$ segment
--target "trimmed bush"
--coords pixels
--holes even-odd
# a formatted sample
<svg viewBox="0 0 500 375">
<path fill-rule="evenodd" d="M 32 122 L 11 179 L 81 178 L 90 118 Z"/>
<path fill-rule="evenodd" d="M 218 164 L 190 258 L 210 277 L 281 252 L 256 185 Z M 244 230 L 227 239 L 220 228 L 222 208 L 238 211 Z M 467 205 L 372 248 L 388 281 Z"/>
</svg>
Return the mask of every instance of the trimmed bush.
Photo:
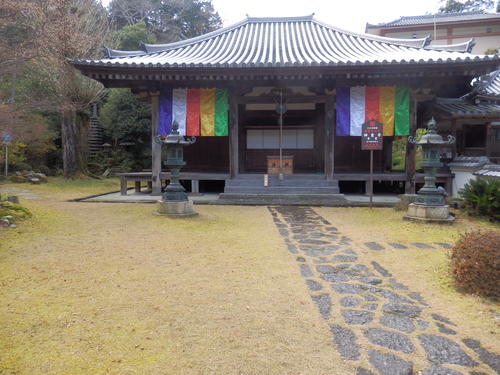
<svg viewBox="0 0 500 375">
<path fill-rule="evenodd" d="M 469 232 L 462 235 L 451 251 L 450 271 L 456 286 L 460 289 L 467 292 L 484 296 L 498 298 L 500 297 L 500 232 L 478 230 Z"/>
<path fill-rule="evenodd" d="M 465 211 L 471 215 L 478 216 L 485 216 L 491 220 L 500 221 L 500 180 L 492 180 L 478 178 L 469 181 L 459 192 L 463 199 L 463 207 Z"/>
</svg>

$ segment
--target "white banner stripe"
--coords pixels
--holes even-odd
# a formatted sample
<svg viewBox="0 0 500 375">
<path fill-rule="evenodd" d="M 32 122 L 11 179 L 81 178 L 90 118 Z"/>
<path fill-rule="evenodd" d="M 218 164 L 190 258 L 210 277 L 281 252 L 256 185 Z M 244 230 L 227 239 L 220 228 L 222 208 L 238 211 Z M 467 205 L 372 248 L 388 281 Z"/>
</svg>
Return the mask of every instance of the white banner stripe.
<svg viewBox="0 0 500 375">
<path fill-rule="evenodd" d="M 350 136 L 361 136 L 362 125 L 365 121 L 365 87 L 351 87 L 350 94 Z"/>
<path fill-rule="evenodd" d="M 174 89 L 172 96 L 172 104 L 173 120 L 177 121 L 179 128 L 179 133 L 182 135 L 186 135 L 186 113 L 187 107 L 186 103 L 187 95 L 187 89 Z"/>
</svg>

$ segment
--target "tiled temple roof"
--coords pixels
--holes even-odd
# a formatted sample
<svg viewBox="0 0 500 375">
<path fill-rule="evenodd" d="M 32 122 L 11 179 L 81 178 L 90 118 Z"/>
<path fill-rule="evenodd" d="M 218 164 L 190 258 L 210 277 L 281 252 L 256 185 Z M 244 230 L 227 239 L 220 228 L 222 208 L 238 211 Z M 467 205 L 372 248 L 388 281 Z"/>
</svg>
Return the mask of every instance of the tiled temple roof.
<svg viewBox="0 0 500 375">
<path fill-rule="evenodd" d="M 486 156 L 456 156 L 451 162 L 447 163 L 448 166 L 456 168 L 479 168 L 491 162 Z"/>
<path fill-rule="evenodd" d="M 451 99 L 447 98 L 436 98 L 435 108 L 449 114 L 461 116 L 481 116 L 485 117 L 500 116 L 500 104 L 481 102 L 475 103 L 465 98 L 456 98 Z"/>
<path fill-rule="evenodd" d="M 477 79 L 473 81 L 474 93 L 485 96 L 496 96 L 500 97 L 500 69 L 490 73 L 482 76 Z"/>
<path fill-rule="evenodd" d="M 483 11 L 474 11 L 472 12 L 444 13 L 415 16 L 403 16 L 398 19 L 386 23 L 376 24 L 367 24 L 367 28 L 396 27 L 400 27 L 429 24 L 451 22 L 472 21 L 476 21 L 492 19 L 500 19 L 500 14 L 496 13 L 487 13 Z"/>
<path fill-rule="evenodd" d="M 425 48 L 429 42 L 429 38 L 415 39 L 397 39 L 350 32 L 327 25 L 318 21 L 311 16 L 304 17 L 270 18 L 248 18 L 234 25 L 197 37 L 169 44 L 144 44 L 144 51 L 119 51 L 107 49 L 107 58 L 96 60 L 79 59 L 71 62 L 77 66 L 152 68 L 238 68 L 266 67 L 270 68 L 320 66 L 365 66 L 369 65 L 384 66 L 399 64 L 440 64 L 499 60 L 498 56 L 480 56 L 467 53 L 445 51 Z"/>
<path fill-rule="evenodd" d="M 470 53 L 475 44 L 474 39 L 475 38 L 472 38 L 465 42 L 452 44 L 442 45 L 436 44 L 438 45 L 429 45 L 425 48 L 435 50 L 440 50 L 454 52 L 466 52 Z"/>
<path fill-rule="evenodd" d="M 477 176 L 483 177 L 490 178 L 500 179 L 500 165 L 496 164 L 488 164 L 486 165 L 485 165 L 480 169 L 474 172 L 473 174 Z"/>
</svg>

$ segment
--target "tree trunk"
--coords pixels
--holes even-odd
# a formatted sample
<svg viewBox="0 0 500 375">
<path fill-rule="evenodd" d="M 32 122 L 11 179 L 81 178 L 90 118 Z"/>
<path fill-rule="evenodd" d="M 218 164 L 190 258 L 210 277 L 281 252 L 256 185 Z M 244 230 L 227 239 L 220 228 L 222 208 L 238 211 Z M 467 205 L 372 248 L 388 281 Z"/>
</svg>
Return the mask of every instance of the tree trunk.
<svg viewBox="0 0 500 375">
<path fill-rule="evenodd" d="M 78 158 L 79 151 L 78 132 L 76 114 L 76 110 L 72 109 L 66 109 L 62 111 L 62 127 L 61 132 L 63 159 L 63 169 L 65 178 L 74 178 L 79 176 L 80 172 L 80 164 Z"/>
<path fill-rule="evenodd" d="M 77 138 L 78 144 L 77 151 L 77 158 L 78 166 L 80 173 L 88 175 L 88 154 L 89 148 L 88 143 L 89 121 L 89 117 L 83 113 L 79 112 L 77 115 Z"/>
</svg>

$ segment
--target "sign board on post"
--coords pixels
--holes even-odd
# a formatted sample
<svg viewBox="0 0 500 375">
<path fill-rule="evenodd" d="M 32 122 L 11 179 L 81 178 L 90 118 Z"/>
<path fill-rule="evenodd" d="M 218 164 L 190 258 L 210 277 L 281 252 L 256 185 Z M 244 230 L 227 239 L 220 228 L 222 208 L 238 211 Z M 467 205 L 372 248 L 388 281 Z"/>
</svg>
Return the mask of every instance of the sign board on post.
<svg viewBox="0 0 500 375">
<path fill-rule="evenodd" d="M 3 133 L 2 136 L 2 144 L 6 146 L 9 145 L 12 137 L 12 134 L 8 133 Z"/>
<path fill-rule="evenodd" d="M 370 120 L 362 124 L 361 143 L 361 150 L 370 150 L 370 169 L 369 186 L 370 204 L 370 208 L 372 207 L 373 197 L 373 150 L 383 150 L 383 124 L 380 123 L 374 120 Z"/>
<path fill-rule="evenodd" d="M 362 124 L 361 142 L 361 150 L 383 150 L 383 125 L 375 120 L 371 120 Z"/>
</svg>

